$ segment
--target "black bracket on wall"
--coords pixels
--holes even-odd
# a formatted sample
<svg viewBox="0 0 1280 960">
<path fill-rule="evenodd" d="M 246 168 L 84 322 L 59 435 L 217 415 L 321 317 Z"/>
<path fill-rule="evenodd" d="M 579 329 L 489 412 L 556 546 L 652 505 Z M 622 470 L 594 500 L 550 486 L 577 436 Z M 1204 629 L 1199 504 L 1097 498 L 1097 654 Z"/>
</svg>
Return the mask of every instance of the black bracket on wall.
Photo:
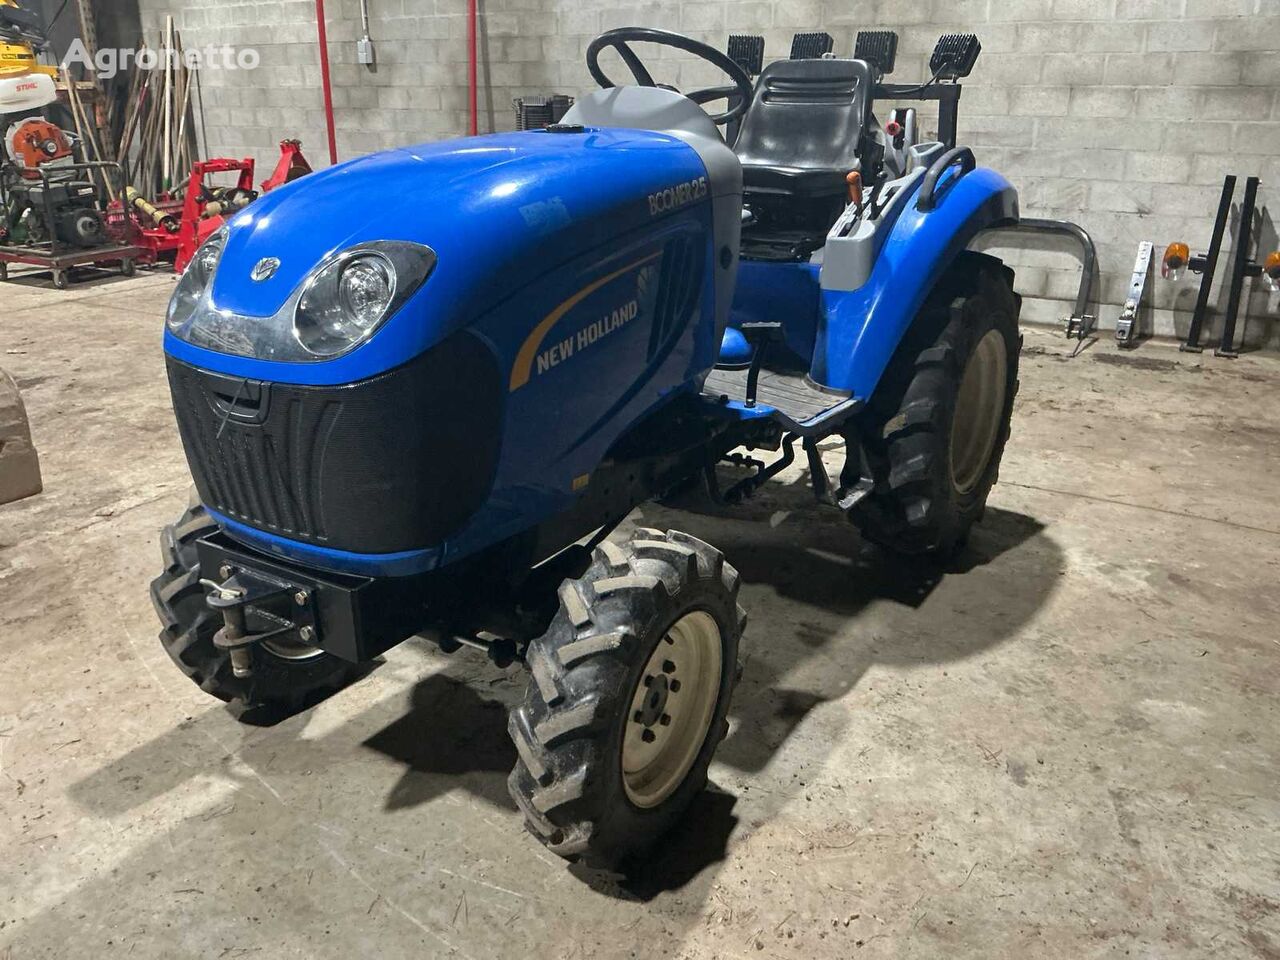
<svg viewBox="0 0 1280 960">
<path fill-rule="evenodd" d="M 1246 182 L 1244 198 L 1241 209 L 1239 230 L 1233 254 L 1233 263 L 1227 308 L 1220 345 L 1215 351 L 1215 356 L 1235 358 L 1238 354 L 1234 345 L 1235 332 L 1244 279 L 1261 275 L 1262 268 L 1249 254 L 1252 238 L 1252 231 L 1257 192 L 1260 182 L 1259 177 L 1249 177 Z"/>
<path fill-rule="evenodd" d="M 1224 180 L 1218 208 L 1208 251 L 1203 255 L 1192 257 L 1188 265 L 1193 272 L 1203 274 L 1186 340 L 1180 347 L 1183 352 L 1200 352 L 1203 348 L 1198 344 L 1206 315 L 1212 282 L 1225 233 L 1236 182 L 1235 175 L 1227 175 Z"/>
<path fill-rule="evenodd" d="M 1244 197 L 1240 209 L 1240 224 L 1233 253 L 1227 304 L 1219 346 L 1214 350 L 1215 356 L 1233 358 L 1239 355 L 1234 343 L 1245 278 L 1262 276 L 1263 266 L 1249 254 L 1253 243 L 1253 224 L 1260 178 L 1251 176 L 1246 181 Z M 1199 343 L 1208 309 L 1209 295 L 1224 239 L 1237 177 L 1228 174 L 1224 180 L 1210 244 L 1206 253 L 1191 257 L 1187 265 L 1193 272 L 1201 274 L 1201 282 L 1186 339 L 1179 349 L 1189 352 L 1199 352 L 1204 349 Z"/>
</svg>

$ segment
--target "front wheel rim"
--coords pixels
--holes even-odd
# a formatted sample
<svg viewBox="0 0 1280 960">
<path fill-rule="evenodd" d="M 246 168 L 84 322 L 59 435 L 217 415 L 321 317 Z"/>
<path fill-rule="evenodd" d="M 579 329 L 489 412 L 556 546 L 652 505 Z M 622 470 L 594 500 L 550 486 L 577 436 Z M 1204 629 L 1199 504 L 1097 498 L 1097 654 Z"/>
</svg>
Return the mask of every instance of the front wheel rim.
<svg viewBox="0 0 1280 960">
<path fill-rule="evenodd" d="M 967 362 L 956 401 L 952 424 L 950 447 L 950 469 L 952 482 L 958 493 L 967 495 L 976 487 L 986 472 L 996 445 L 1006 398 L 1008 353 L 1003 335 L 993 328 L 981 338 Z"/>
<path fill-rule="evenodd" d="M 723 670 L 722 635 L 716 620 L 706 611 L 695 611 L 680 618 L 660 639 L 639 678 L 630 702 L 621 749 L 621 767 L 627 797 L 637 808 L 654 808 L 669 798 L 684 781 L 704 745 L 718 703 Z"/>
<path fill-rule="evenodd" d="M 273 655 L 281 659 L 294 662 L 309 661 L 317 658 L 323 655 L 325 651 L 321 648 L 291 636 L 286 635 L 280 637 L 262 641 L 262 647 Z"/>
</svg>

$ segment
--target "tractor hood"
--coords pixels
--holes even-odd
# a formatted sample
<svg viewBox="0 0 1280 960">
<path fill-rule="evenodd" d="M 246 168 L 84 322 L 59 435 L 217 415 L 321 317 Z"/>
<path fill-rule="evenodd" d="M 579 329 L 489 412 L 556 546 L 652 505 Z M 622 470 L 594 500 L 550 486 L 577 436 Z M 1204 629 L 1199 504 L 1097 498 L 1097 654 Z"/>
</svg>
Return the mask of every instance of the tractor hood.
<svg viewBox="0 0 1280 960">
<path fill-rule="evenodd" d="M 311 174 L 266 195 L 229 222 L 225 246 L 207 294 L 209 306 L 219 314 L 260 319 L 262 323 L 292 323 L 291 304 L 304 280 L 325 260 L 361 244 L 396 240 L 428 247 L 436 259 L 427 281 L 364 344 L 335 359 L 291 363 L 218 353 L 167 334 L 166 350 L 187 362 L 237 375 L 302 383 L 349 383 L 400 365 L 517 292 L 554 267 L 673 211 L 673 204 L 661 203 L 663 192 L 702 182 L 684 194 L 692 201 L 706 194 L 706 170 L 696 151 L 675 137 L 646 130 L 576 128 L 563 132 L 533 131 L 456 140 L 382 152 Z M 265 261 L 280 261 L 266 279 L 253 279 L 254 268 Z"/>
</svg>

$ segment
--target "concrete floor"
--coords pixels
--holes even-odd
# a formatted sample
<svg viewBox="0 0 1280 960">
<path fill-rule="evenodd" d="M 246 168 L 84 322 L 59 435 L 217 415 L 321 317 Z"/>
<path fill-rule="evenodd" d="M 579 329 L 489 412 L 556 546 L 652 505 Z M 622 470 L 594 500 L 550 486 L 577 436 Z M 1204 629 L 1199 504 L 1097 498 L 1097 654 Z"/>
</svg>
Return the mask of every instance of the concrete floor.
<svg viewBox="0 0 1280 960">
<path fill-rule="evenodd" d="M 721 546 L 744 574 L 748 662 L 710 791 L 642 875 L 625 881 L 568 869 L 525 835 L 503 785 L 515 754 L 505 735 L 505 709 L 522 695 L 523 676 L 409 643 L 365 679 L 312 711 L 271 728 L 243 727 L 186 681 L 162 654 L 145 585 L 157 570 L 156 530 L 184 507 L 189 480 L 171 420 L 159 346 L 160 317 L 173 278 L 159 275 L 56 292 L 39 285 L 0 285 L 0 361 L 23 386 L 44 468 L 46 493 L 0 511 L 0 958 L 35 958 L 668 957 L 1280 957 L 1280 627 L 1280 364 L 1273 358 L 1192 357 L 1151 342 L 1126 355 L 1104 340 L 1070 361 L 1063 339 L 1029 331 L 1013 440 L 965 569 L 942 572 L 887 560 L 812 501 L 798 472 L 773 485 L 736 519 L 645 507 L 644 524 L 678 526 Z"/>
</svg>

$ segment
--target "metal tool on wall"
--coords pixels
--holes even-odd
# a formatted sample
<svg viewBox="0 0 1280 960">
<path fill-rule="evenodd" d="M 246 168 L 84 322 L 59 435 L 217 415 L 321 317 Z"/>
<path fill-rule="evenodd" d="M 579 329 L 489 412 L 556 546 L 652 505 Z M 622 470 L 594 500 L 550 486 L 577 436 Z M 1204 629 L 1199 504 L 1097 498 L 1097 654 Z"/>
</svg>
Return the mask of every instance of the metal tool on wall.
<svg viewBox="0 0 1280 960">
<path fill-rule="evenodd" d="M 1120 316 L 1117 321 L 1115 334 L 1118 345 L 1124 347 L 1133 346 L 1136 342 L 1138 312 L 1145 289 L 1152 259 L 1153 243 L 1145 240 L 1140 242 L 1128 293 Z"/>
</svg>

